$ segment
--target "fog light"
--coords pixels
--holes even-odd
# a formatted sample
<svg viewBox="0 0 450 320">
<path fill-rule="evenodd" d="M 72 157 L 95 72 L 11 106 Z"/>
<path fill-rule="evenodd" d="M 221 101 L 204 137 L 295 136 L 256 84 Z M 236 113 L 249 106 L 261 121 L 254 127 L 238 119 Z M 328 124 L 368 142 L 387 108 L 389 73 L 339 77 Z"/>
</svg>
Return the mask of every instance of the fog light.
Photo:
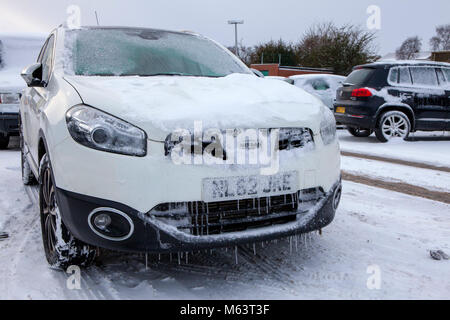
<svg viewBox="0 0 450 320">
<path fill-rule="evenodd" d="M 94 225 L 98 228 L 102 230 L 106 230 L 106 229 L 111 223 L 111 217 L 107 214 L 103 213 L 96 216 L 95 215 L 94 221 Z"/>
<path fill-rule="evenodd" d="M 102 207 L 94 209 L 89 215 L 87 223 L 94 233 L 103 238 L 114 241 L 122 241 L 129 238 L 133 234 L 134 230 L 134 225 L 132 219 L 128 215 L 121 211 L 113 208 Z"/>
</svg>

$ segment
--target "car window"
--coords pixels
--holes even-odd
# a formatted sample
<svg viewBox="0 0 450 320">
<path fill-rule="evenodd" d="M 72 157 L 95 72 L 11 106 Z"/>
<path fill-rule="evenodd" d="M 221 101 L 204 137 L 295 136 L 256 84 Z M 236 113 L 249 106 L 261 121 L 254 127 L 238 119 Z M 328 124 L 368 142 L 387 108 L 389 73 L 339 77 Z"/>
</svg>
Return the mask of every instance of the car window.
<svg viewBox="0 0 450 320">
<path fill-rule="evenodd" d="M 400 85 L 410 85 L 412 84 L 411 75 L 408 67 L 400 67 L 399 70 L 399 79 L 398 81 Z"/>
<path fill-rule="evenodd" d="M 37 61 L 37 63 L 42 63 L 42 58 L 44 53 L 47 46 L 48 40 L 50 39 L 47 39 L 44 43 L 44 44 L 41 49 L 38 56 Z"/>
<path fill-rule="evenodd" d="M 41 59 L 42 67 L 42 80 L 47 83 L 48 83 L 50 75 L 50 72 L 52 64 L 53 52 L 54 36 L 52 35 L 48 40 L 47 44 L 44 51 L 43 51 Z"/>
<path fill-rule="evenodd" d="M 319 91 L 326 90 L 330 89 L 330 87 L 328 83 L 323 79 L 315 79 L 310 82 L 314 90 Z"/>
<path fill-rule="evenodd" d="M 375 70 L 376 69 L 368 68 L 360 68 L 362 69 L 357 69 L 352 72 L 346 79 L 344 82 L 349 84 L 358 86 L 363 85 L 366 83 L 373 74 Z"/>
<path fill-rule="evenodd" d="M 445 76 L 448 83 L 450 83 L 450 68 L 442 68 L 442 70 Z"/>
<path fill-rule="evenodd" d="M 390 69 L 389 78 L 389 82 L 394 83 L 394 84 L 398 83 L 398 77 L 399 69 L 397 68 L 392 68 Z"/>
<path fill-rule="evenodd" d="M 437 86 L 437 78 L 435 70 L 435 68 L 429 67 L 410 67 L 413 83 L 415 85 L 433 86 Z"/>
<path fill-rule="evenodd" d="M 193 34 L 147 29 L 94 29 L 72 30 L 66 40 L 65 46 L 72 54 L 72 67 L 67 66 L 66 70 L 77 75 L 88 76 L 140 76 L 165 75 L 221 77 L 234 73 L 250 73 L 249 69 L 239 62 L 228 52 L 214 42 L 202 37 Z"/>
<path fill-rule="evenodd" d="M 436 68 L 436 73 L 438 78 L 439 84 L 439 85 L 444 86 L 448 83 L 445 82 L 447 82 L 443 72 L 442 69 L 438 68 Z"/>
</svg>

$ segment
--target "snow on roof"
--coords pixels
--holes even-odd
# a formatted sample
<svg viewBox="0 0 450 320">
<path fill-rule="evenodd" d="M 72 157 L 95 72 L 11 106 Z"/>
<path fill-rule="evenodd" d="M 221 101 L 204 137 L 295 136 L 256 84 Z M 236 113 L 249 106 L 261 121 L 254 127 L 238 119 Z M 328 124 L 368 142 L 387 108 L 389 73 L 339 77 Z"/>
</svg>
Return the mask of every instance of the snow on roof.
<svg viewBox="0 0 450 320">
<path fill-rule="evenodd" d="M 437 65 L 442 66 L 442 65 L 450 67 L 450 63 L 433 61 L 423 60 L 388 60 L 384 61 L 380 60 L 378 61 L 366 64 L 360 66 L 380 65 Z"/>
<path fill-rule="evenodd" d="M 416 52 L 414 59 L 417 60 L 428 60 L 431 58 L 432 54 L 432 52 L 428 51 L 422 51 L 417 53 Z M 387 54 L 378 60 L 378 61 L 382 61 L 397 60 L 396 55 L 396 53 L 389 53 Z"/>
<path fill-rule="evenodd" d="M 340 79 L 344 79 L 347 77 L 338 75 L 330 74 L 303 74 L 301 75 L 295 75 L 288 77 L 295 80 L 296 79 L 317 78 L 329 78 Z"/>
</svg>

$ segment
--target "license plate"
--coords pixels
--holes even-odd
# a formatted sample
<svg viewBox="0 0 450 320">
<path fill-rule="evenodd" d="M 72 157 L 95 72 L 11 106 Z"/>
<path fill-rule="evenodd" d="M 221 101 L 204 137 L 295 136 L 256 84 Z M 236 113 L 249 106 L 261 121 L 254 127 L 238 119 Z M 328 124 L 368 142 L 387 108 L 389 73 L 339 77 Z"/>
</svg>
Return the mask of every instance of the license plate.
<svg viewBox="0 0 450 320">
<path fill-rule="evenodd" d="M 257 175 L 233 177 L 213 178 L 207 178 L 202 180 L 202 200 L 205 202 L 212 202 L 228 200 L 235 200 L 251 198 L 256 198 L 295 193 L 298 189 L 298 173 L 295 171 L 289 171 L 269 176 Z"/>
<path fill-rule="evenodd" d="M 337 107 L 336 109 L 336 113 L 345 113 L 345 107 Z"/>
</svg>

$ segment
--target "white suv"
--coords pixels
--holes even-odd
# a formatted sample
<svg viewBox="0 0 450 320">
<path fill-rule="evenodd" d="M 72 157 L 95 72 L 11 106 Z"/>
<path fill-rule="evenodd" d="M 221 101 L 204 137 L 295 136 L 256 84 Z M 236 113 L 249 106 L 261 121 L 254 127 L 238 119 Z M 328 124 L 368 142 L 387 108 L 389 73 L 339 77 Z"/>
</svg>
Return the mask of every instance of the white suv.
<svg viewBox="0 0 450 320">
<path fill-rule="evenodd" d="M 47 259 L 52 266 L 63 268 L 71 264 L 87 265 L 93 261 L 97 247 L 136 252 L 167 253 L 236 245 L 294 235 L 320 229 L 333 220 L 341 192 L 339 151 L 333 114 L 315 97 L 286 83 L 259 79 L 239 60 L 217 43 L 197 34 L 140 28 L 88 27 L 73 29 L 58 27 L 48 38 L 35 64 L 25 69 L 22 74 L 28 86 L 22 97 L 20 107 L 23 179 L 25 185 L 39 180 L 40 209 L 44 247 Z"/>
</svg>

